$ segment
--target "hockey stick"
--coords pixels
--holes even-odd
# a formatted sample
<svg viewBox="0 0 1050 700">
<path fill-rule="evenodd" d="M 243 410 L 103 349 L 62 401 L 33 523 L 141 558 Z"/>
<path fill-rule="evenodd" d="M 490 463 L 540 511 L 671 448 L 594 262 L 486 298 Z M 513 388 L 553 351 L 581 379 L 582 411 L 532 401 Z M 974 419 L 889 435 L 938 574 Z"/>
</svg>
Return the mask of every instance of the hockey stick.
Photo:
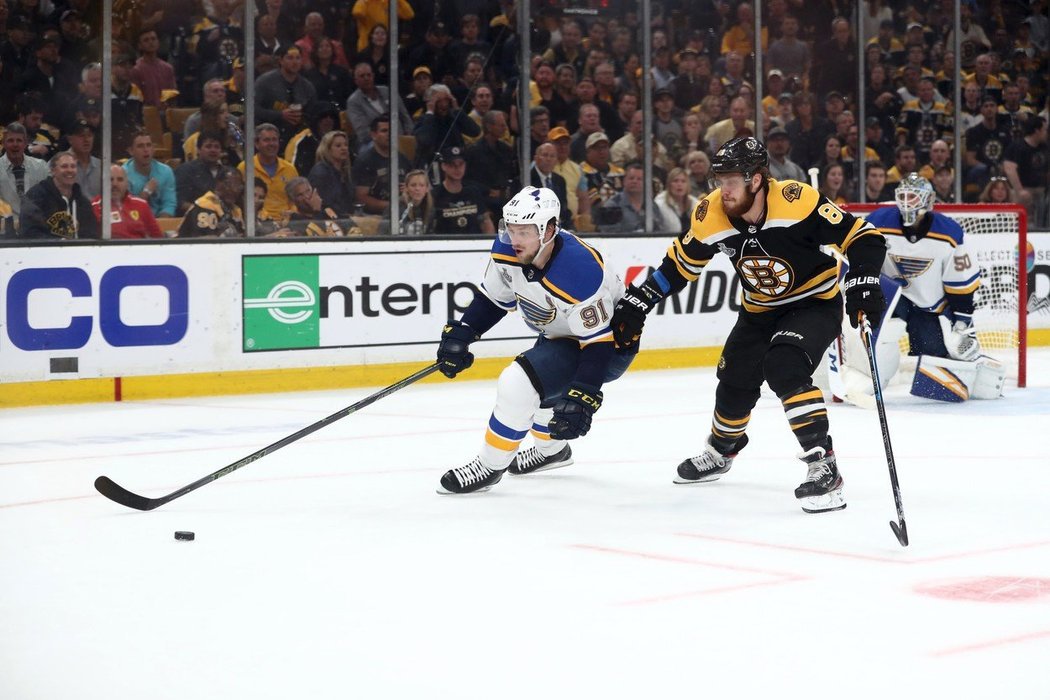
<svg viewBox="0 0 1050 700">
<path fill-rule="evenodd" d="M 903 509 L 901 494 L 897 476 L 886 415 L 879 374 L 872 344 L 872 332 L 870 324 L 866 316 L 861 311 L 860 320 L 860 328 L 862 339 L 868 358 L 874 389 L 874 395 L 880 423 L 892 490 L 899 522 L 890 521 L 890 526 L 902 547 L 908 547 L 909 541 Z"/>
<path fill-rule="evenodd" d="M 152 510 L 237 470 L 365 407 L 429 375 L 438 369 L 439 364 L 435 363 L 357 402 L 239 460 L 167 495 L 157 498 L 148 498 L 132 493 L 105 476 L 99 476 L 94 483 L 95 488 L 104 496 L 117 503 L 141 511 Z"/>
</svg>

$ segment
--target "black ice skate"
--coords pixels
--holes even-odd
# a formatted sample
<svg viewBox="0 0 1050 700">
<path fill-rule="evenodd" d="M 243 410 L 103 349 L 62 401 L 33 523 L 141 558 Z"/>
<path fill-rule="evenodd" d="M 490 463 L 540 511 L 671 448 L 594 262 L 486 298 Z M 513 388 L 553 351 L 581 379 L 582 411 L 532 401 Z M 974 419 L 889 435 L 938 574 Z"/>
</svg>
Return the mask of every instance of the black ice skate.
<svg viewBox="0 0 1050 700">
<path fill-rule="evenodd" d="M 723 455 L 714 448 L 709 437 L 705 450 L 699 455 L 683 461 L 677 468 L 677 475 L 673 481 L 677 484 L 690 484 L 708 482 L 716 480 L 731 468 L 734 459 L 742 448 L 747 444 L 748 440 L 746 434 L 736 443 L 732 452 Z"/>
<path fill-rule="evenodd" d="M 501 480 L 504 470 L 493 470 L 486 467 L 481 463 L 480 459 L 476 457 L 465 466 L 449 470 L 441 478 L 437 493 L 455 495 L 486 491 Z"/>
<path fill-rule="evenodd" d="M 844 509 L 847 505 L 842 492 L 843 480 L 838 470 L 834 451 L 817 446 L 798 456 L 807 464 L 808 470 L 806 480 L 795 489 L 795 495 L 801 502 L 802 509 L 808 513 L 818 513 Z"/>
<path fill-rule="evenodd" d="M 572 451 L 569 445 L 565 445 L 557 454 L 546 456 L 541 454 L 536 447 L 530 447 L 517 453 L 506 471 L 513 475 L 522 475 L 573 465 Z"/>
</svg>

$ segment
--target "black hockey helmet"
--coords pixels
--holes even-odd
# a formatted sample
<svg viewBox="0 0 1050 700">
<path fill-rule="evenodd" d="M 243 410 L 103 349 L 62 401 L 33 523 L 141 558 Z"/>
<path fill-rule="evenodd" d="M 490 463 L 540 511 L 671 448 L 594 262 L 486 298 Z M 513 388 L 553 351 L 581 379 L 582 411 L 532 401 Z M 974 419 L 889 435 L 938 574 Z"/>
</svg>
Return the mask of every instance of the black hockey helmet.
<svg viewBox="0 0 1050 700">
<path fill-rule="evenodd" d="M 752 136 L 742 136 L 731 139 L 721 146 L 712 159 L 710 169 L 712 173 L 724 173 L 741 172 L 747 180 L 753 175 L 768 168 L 768 154 L 764 144 Z"/>
</svg>

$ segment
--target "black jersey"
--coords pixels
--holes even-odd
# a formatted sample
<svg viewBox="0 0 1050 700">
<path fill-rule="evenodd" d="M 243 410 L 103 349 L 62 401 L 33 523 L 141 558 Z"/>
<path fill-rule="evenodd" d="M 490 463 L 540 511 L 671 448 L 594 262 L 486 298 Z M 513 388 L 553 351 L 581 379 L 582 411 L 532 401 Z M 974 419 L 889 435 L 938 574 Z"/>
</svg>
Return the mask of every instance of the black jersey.
<svg viewBox="0 0 1050 700">
<path fill-rule="evenodd" d="M 724 211 L 719 189 L 702 199 L 694 209 L 690 229 L 679 236 L 669 248 L 660 269 L 676 291 L 698 277 L 703 267 L 719 252 L 729 256 L 741 279 L 744 311 L 754 313 L 767 311 L 807 299 L 833 299 L 838 293 L 838 262 L 835 257 L 821 250 L 821 246 L 833 246 L 850 258 L 851 263 L 878 271 L 885 251 L 885 240 L 875 227 L 841 209 L 809 185 L 793 181 L 770 180 L 767 195 L 766 219 L 752 226 L 741 219 L 730 219 Z"/>
<path fill-rule="evenodd" d="M 482 217 L 487 211 L 484 192 L 472 182 L 463 182 L 461 192 L 450 193 L 443 184 L 434 189 L 433 194 L 435 216 L 433 232 L 439 234 L 479 234 L 482 229 Z"/>
</svg>

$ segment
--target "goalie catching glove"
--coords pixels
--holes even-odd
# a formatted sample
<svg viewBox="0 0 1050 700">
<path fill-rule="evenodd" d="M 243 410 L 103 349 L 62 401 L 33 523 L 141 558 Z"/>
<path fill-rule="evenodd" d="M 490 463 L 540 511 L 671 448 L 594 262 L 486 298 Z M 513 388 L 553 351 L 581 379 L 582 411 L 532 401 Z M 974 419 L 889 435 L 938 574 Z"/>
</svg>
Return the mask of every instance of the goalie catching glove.
<svg viewBox="0 0 1050 700">
<path fill-rule="evenodd" d="M 439 369 L 447 378 L 453 378 L 460 372 L 468 368 L 473 364 L 474 356 L 468 349 L 470 343 L 478 340 L 480 336 L 469 326 L 459 321 L 449 321 L 443 330 L 437 353 L 437 360 L 439 364 Z"/>
<path fill-rule="evenodd" d="M 974 361 L 980 356 L 981 352 L 980 344 L 976 336 L 976 330 L 972 324 L 964 320 L 956 320 L 949 330 L 945 323 L 945 344 L 948 354 L 952 359 L 964 361 Z"/>
<path fill-rule="evenodd" d="M 852 327 L 856 329 L 859 325 L 859 313 L 863 312 L 873 331 L 879 327 L 885 306 L 885 300 L 881 287 L 879 275 L 857 270 L 851 271 L 846 276 L 842 286 L 845 296 L 846 313 Z"/>
<path fill-rule="evenodd" d="M 616 347 L 627 348 L 633 346 L 639 339 L 644 326 L 646 316 L 664 296 L 655 283 L 650 278 L 639 287 L 633 285 L 629 285 L 624 295 L 616 304 L 611 320 L 611 326 Z"/>
<path fill-rule="evenodd" d="M 580 383 L 575 383 L 570 386 L 565 396 L 557 401 L 553 407 L 553 415 L 548 425 L 551 437 L 557 440 L 569 440 L 584 436 L 590 429 L 593 415 L 600 407 L 603 400 L 603 393 L 596 387 Z"/>
</svg>

